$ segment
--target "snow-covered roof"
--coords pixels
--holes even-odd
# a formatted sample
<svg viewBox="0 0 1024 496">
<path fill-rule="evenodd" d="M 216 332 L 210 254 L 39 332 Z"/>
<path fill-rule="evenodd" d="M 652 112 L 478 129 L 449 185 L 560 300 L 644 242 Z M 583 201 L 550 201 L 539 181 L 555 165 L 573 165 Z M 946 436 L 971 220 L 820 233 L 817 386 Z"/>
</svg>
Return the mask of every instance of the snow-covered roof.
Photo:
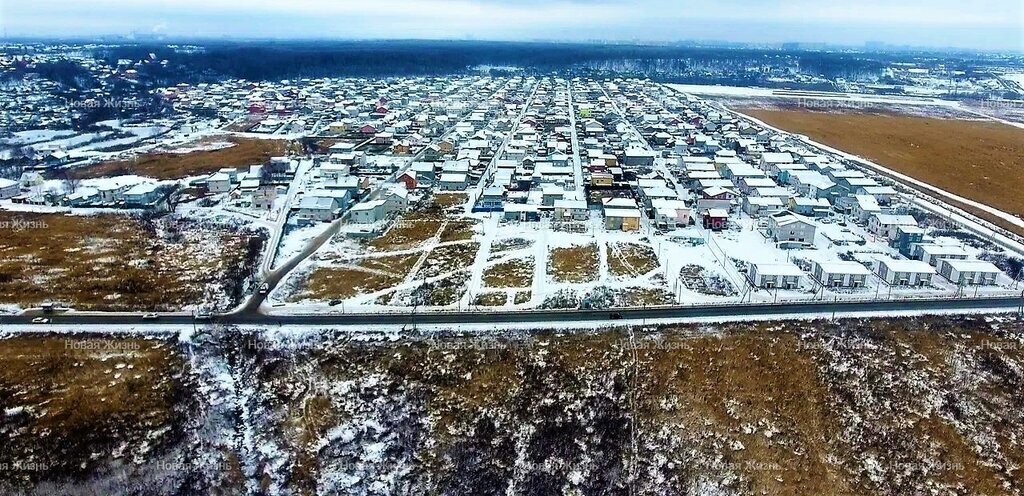
<svg viewBox="0 0 1024 496">
<path fill-rule="evenodd" d="M 936 272 L 932 266 L 925 262 L 918 260 L 905 260 L 883 259 L 878 261 L 890 270 L 896 272 L 919 273 L 935 274 Z"/>
<path fill-rule="evenodd" d="M 940 263 L 949 265 L 955 270 L 962 273 L 965 272 L 995 273 L 997 274 L 1003 271 L 990 262 L 979 260 L 942 259 Z"/>
<path fill-rule="evenodd" d="M 803 272 L 797 265 L 790 263 L 779 263 L 774 262 L 770 263 L 757 263 L 753 264 L 756 268 L 758 275 L 764 275 L 787 276 L 803 276 Z"/>
<path fill-rule="evenodd" d="M 851 261 L 829 261 L 827 262 L 817 262 L 817 264 L 824 273 L 831 274 L 869 275 L 871 272 L 862 263 Z"/>
</svg>

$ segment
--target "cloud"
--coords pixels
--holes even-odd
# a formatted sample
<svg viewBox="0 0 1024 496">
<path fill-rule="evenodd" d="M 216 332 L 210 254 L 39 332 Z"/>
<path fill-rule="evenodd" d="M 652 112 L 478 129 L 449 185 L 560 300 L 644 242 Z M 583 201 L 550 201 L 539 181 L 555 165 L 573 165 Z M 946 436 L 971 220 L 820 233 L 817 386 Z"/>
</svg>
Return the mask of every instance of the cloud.
<svg viewBox="0 0 1024 496">
<path fill-rule="evenodd" d="M 1019 0 L 978 0 L 969 4 L 950 0 L 927 0 L 832 2 L 813 0 L 302 0 L 92 0 L 88 1 L 48 0 L 21 1 L 0 0 L 4 5 L 0 23 L 12 35 L 99 35 L 151 30 L 153 26 L 167 27 L 161 32 L 176 36 L 288 37 L 303 38 L 455 38 L 472 37 L 480 39 L 615 39 L 663 41 L 701 38 L 752 42 L 803 41 L 860 42 L 871 39 L 896 43 L 961 45 L 988 48 L 1023 48 L 1024 10 Z"/>
</svg>

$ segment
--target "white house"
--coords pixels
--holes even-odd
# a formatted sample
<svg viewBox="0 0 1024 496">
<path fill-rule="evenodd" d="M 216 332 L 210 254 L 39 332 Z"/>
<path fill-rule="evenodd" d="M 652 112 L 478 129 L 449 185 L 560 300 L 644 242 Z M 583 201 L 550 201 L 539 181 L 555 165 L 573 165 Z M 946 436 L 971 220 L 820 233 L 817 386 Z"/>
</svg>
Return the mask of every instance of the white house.
<svg viewBox="0 0 1024 496">
<path fill-rule="evenodd" d="M 935 269 L 925 262 L 917 260 L 904 260 L 882 259 L 878 261 L 878 265 L 875 272 L 883 280 L 890 285 L 897 286 L 925 286 L 930 284 L 932 278 L 936 273 Z"/>
<path fill-rule="evenodd" d="M 0 178 L 0 200 L 5 199 L 11 198 L 18 195 L 20 192 L 20 186 L 18 182 L 4 178 Z"/>
<path fill-rule="evenodd" d="M 386 214 L 385 210 L 386 200 L 378 199 L 357 204 L 350 209 L 349 214 L 350 220 L 355 223 L 374 223 L 384 218 Z"/>
<path fill-rule="evenodd" d="M 909 215 L 873 214 L 868 222 L 868 231 L 876 235 L 888 239 L 895 239 L 898 228 L 902 226 L 910 226 L 917 227 L 918 223 L 914 217 Z"/>
<path fill-rule="evenodd" d="M 775 197 L 759 197 L 745 196 L 743 199 L 743 211 L 752 217 L 756 217 L 782 210 L 784 206 L 782 199 Z"/>
<path fill-rule="evenodd" d="M 439 186 L 442 191 L 462 191 L 467 188 L 468 180 L 467 174 L 459 173 L 443 173 L 440 177 Z"/>
<path fill-rule="evenodd" d="M 562 199 L 554 201 L 554 218 L 557 220 L 574 220 L 581 221 L 588 219 L 588 207 L 586 201 L 582 200 Z"/>
<path fill-rule="evenodd" d="M 207 187 L 210 193 L 216 194 L 219 193 L 225 193 L 231 191 L 232 187 L 232 181 L 230 176 L 223 172 L 219 172 L 210 176 L 207 180 Z"/>
<path fill-rule="evenodd" d="M 996 266 L 990 262 L 978 260 L 967 260 L 942 258 L 938 260 L 937 270 L 941 275 L 954 284 L 962 286 L 969 285 L 992 285 L 996 284 L 999 275 L 1002 271 Z"/>
<path fill-rule="evenodd" d="M 866 286 L 867 280 L 871 273 L 864 265 L 858 262 L 850 261 L 834 261 L 832 262 L 817 262 L 814 264 L 813 273 L 818 282 L 827 287 L 858 288 Z"/>
<path fill-rule="evenodd" d="M 969 254 L 964 248 L 954 245 L 920 244 L 914 247 L 913 254 L 919 259 L 934 267 L 938 267 L 940 259 L 952 259 L 965 260 L 969 258 Z"/>
<path fill-rule="evenodd" d="M 685 202 L 681 200 L 661 199 L 652 201 L 652 208 L 654 209 L 656 225 L 662 228 L 673 230 L 680 226 L 684 227 L 689 225 L 692 215 L 691 209 L 687 207 Z"/>
<path fill-rule="evenodd" d="M 816 231 L 816 227 L 814 223 L 809 221 L 804 218 L 788 212 L 779 212 L 768 217 L 768 234 L 777 242 L 797 242 L 810 244 L 814 242 Z"/>
<path fill-rule="evenodd" d="M 803 273 L 799 267 L 791 263 L 756 263 L 751 266 L 750 273 L 750 278 L 757 287 L 771 289 L 775 288 L 788 289 L 798 289 Z"/>
<path fill-rule="evenodd" d="M 320 177 L 326 181 L 337 181 L 340 177 L 349 176 L 352 167 L 348 164 L 346 164 L 331 162 L 321 164 L 320 169 Z"/>
<path fill-rule="evenodd" d="M 313 222 L 321 222 L 333 220 L 340 214 L 340 210 L 337 200 L 334 198 L 323 196 L 305 196 L 300 201 L 295 216 L 298 220 Z"/>
</svg>

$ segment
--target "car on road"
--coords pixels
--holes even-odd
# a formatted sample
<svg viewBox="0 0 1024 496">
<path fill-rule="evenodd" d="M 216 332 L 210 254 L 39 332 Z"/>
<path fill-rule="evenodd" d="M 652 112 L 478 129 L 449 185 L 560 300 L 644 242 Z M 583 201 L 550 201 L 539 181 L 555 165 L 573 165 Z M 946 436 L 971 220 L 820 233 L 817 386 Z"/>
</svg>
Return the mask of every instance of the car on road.
<svg viewBox="0 0 1024 496">
<path fill-rule="evenodd" d="M 142 316 L 143 321 L 144 320 L 156 320 L 160 318 L 159 314 L 153 313 L 148 313 Z"/>
<path fill-rule="evenodd" d="M 620 313 L 616 312 L 610 314 L 609 317 L 612 320 L 619 320 L 623 319 L 623 315 Z"/>
<path fill-rule="evenodd" d="M 270 288 L 269 283 L 264 282 L 266 283 L 261 284 L 258 291 L 260 295 L 265 295 L 269 293 Z"/>
<path fill-rule="evenodd" d="M 213 318 L 212 314 L 204 312 L 195 315 L 194 319 L 197 321 L 209 321 Z"/>
<path fill-rule="evenodd" d="M 33 325 L 34 324 L 47 324 L 51 322 L 50 319 L 42 317 L 37 317 L 32 320 Z"/>
</svg>

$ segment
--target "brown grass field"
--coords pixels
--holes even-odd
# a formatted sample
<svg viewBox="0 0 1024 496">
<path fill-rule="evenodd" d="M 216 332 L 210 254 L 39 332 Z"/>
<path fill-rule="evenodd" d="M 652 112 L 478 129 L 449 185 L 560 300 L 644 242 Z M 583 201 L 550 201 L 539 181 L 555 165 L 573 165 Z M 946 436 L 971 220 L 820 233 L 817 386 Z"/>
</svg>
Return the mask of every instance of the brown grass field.
<svg viewBox="0 0 1024 496">
<path fill-rule="evenodd" d="M 157 152 L 138 156 L 131 159 L 105 162 L 83 168 L 76 172 L 81 179 L 133 174 L 161 179 L 176 179 L 196 175 L 212 173 L 224 167 L 235 168 L 266 163 L 271 157 L 284 155 L 292 143 L 282 140 L 270 140 L 239 138 L 227 138 L 234 146 L 217 150 L 185 153 Z"/>
<path fill-rule="evenodd" d="M 600 258 L 598 245 L 594 244 L 587 245 L 552 249 L 550 253 L 548 272 L 555 281 L 560 282 L 581 283 L 595 281 L 599 276 L 599 264 Z"/>
<path fill-rule="evenodd" d="M 752 109 L 745 112 L 774 126 L 805 135 L 815 140 L 868 159 L 894 170 L 966 198 L 981 202 L 1019 216 L 1024 216 L 1024 196 L 1018 189 L 1024 182 L 1024 129 L 993 122 L 945 119 L 877 113 L 832 113 L 801 110 L 768 110 Z M 1024 230 L 1011 228 L 1011 224 L 999 220 L 999 225 L 1024 235 Z M 969 208 L 965 209 L 994 222 L 994 217 Z"/>
<path fill-rule="evenodd" d="M 630 243 L 613 243 L 608 245 L 608 261 L 610 273 L 618 277 L 637 277 L 642 276 L 658 268 L 660 264 L 657 255 L 650 246 Z"/>
<path fill-rule="evenodd" d="M 355 266 L 349 267 L 321 267 L 312 272 L 307 282 L 307 290 L 297 295 L 297 299 L 308 297 L 324 300 L 350 298 L 357 295 L 378 292 L 400 283 L 418 259 L 419 254 L 369 258 L 364 259 Z"/>
<path fill-rule="evenodd" d="M 0 222 L 36 222 L 37 228 L 5 229 L 0 237 L 0 303 L 34 306 L 47 301 L 71 304 L 80 309 L 109 310 L 175 310 L 185 305 L 210 303 L 224 295 L 208 293 L 219 284 L 224 287 L 243 273 L 250 239 L 247 235 L 208 228 L 186 229 L 175 224 L 161 224 L 161 233 L 153 232 L 154 226 L 136 218 L 118 215 L 72 216 L 0 212 Z"/>
<path fill-rule="evenodd" d="M 486 269 L 483 275 L 483 281 L 486 286 L 490 288 L 527 288 L 531 286 L 533 281 L 534 261 L 532 256 L 525 258 L 512 260 L 494 265 Z"/>
<path fill-rule="evenodd" d="M 19 415 L 4 418 L 5 430 L 4 449 L 0 449 L 0 466 L 11 467 L 20 459 L 10 458 L 15 454 L 33 453 L 37 464 L 46 468 L 46 474 L 29 471 L 0 471 L 0 481 L 10 482 L 20 475 L 31 477 L 81 473 L 102 462 L 103 456 L 91 457 L 90 453 L 101 455 L 119 449 L 132 453 L 166 444 L 182 426 L 174 409 L 184 393 L 183 375 L 188 364 L 172 345 L 158 340 L 108 337 L 98 338 L 71 335 L 59 337 L 25 335 L 0 341 L 0 408 L 26 408 Z"/>
</svg>

